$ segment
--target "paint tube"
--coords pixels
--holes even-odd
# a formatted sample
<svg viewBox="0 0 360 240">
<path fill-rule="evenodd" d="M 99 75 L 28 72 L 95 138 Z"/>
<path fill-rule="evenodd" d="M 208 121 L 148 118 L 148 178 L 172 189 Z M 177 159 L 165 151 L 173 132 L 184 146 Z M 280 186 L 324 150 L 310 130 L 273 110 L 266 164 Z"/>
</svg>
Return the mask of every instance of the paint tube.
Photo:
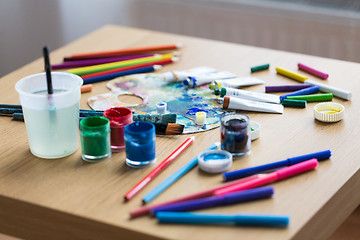
<svg viewBox="0 0 360 240">
<path fill-rule="evenodd" d="M 256 77 L 243 77 L 241 78 L 234 78 L 223 80 L 216 80 L 211 83 L 209 87 L 209 88 L 213 90 L 216 89 L 220 89 L 223 87 L 239 88 L 239 87 L 256 85 L 265 83 L 264 81 Z"/>
<path fill-rule="evenodd" d="M 228 96 L 248 100 L 271 103 L 280 103 L 280 97 L 276 95 L 271 94 L 261 93 L 250 91 L 243 90 L 232 88 L 221 88 L 220 93 L 220 97 Z"/>
<path fill-rule="evenodd" d="M 186 87 L 193 88 L 202 85 L 210 83 L 215 80 L 222 79 L 236 78 L 236 75 L 230 72 L 226 71 L 220 71 L 222 72 L 217 72 L 213 73 L 203 74 L 196 76 L 191 75 L 183 82 Z"/>
<path fill-rule="evenodd" d="M 284 107 L 282 106 L 283 105 L 260 102 L 253 101 L 247 100 L 231 97 L 225 96 L 223 100 L 223 108 L 226 109 L 244 110 L 247 111 L 265 112 L 272 113 L 278 113 L 282 114 L 283 112 Z"/>
<path fill-rule="evenodd" d="M 201 67 L 192 68 L 188 70 L 180 71 L 172 71 L 159 74 L 159 77 L 165 81 L 170 83 L 171 82 L 182 82 L 188 78 L 190 76 L 199 76 L 203 74 L 213 73 L 217 72 L 217 70 L 213 68 L 206 66 L 199 66 Z"/>
</svg>

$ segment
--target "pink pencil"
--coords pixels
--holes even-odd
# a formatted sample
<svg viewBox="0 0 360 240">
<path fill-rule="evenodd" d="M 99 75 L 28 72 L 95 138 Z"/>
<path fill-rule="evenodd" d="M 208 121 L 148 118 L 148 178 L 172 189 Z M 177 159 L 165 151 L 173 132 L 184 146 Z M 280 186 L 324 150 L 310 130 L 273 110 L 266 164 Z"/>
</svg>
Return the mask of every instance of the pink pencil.
<svg viewBox="0 0 360 240">
<path fill-rule="evenodd" d="M 193 136 L 186 139 L 183 144 L 182 144 L 164 160 L 155 168 L 144 178 L 127 193 L 124 195 L 125 200 L 129 200 L 133 197 L 141 190 L 153 179 L 181 153 L 192 143 L 194 142 L 195 137 Z"/>
<path fill-rule="evenodd" d="M 323 79 L 327 79 L 328 78 L 328 74 L 322 72 L 318 70 L 312 68 L 301 63 L 298 63 L 298 68 L 302 70 L 318 77 Z"/>
<path fill-rule="evenodd" d="M 309 160 L 287 167 L 286 167 L 258 178 L 234 185 L 223 188 L 215 191 L 214 195 L 218 196 L 237 191 L 242 190 L 259 187 L 273 182 L 288 178 L 295 175 L 314 169 L 318 164 L 318 160 L 314 158 L 314 159 Z"/>
<path fill-rule="evenodd" d="M 184 201 L 201 198 L 213 196 L 215 191 L 232 185 L 258 178 L 258 175 L 255 175 L 240 179 L 234 181 L 219 185 L 219 186 L 206 190 L 185 196 L 171 200 L 158 204 L 149 206 L 145 206 L 135 210 L 131 211 L 130 214 L 131 218 L 134 218 L 149 214 L 151 209 L 159 206 L 163 206 L 169 204 Z"/>
</svg>

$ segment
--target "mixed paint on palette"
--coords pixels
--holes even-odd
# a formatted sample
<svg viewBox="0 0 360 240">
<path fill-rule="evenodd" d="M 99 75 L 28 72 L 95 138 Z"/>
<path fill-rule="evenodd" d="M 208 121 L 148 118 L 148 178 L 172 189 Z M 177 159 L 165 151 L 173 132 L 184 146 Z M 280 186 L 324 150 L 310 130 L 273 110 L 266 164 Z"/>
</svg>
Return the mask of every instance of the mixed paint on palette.
<svg viewBox="0 0 360 240">
<path fill-rule="evenodd" d="M 156 104 L 160 102 L 167 102 L 167 113 L 177 113 L 177 118 L 176 123 L 184 125 L 184 134 L 205 131 L 218 127 L 220 124 L 220 116 L 225 113 L 212 91 L 206 85 L 191 89 L 186 88 L 182 83 L 170 83 L 166 82 L 157 74 L 138 74 L 117 78 L 107 83 L 107 87 L 112 91 L 104 94 L 94 96 L 88 99 L 88 104 L 92 109 L 99 110 L 104 110 L 113 107 L 119 106 L 131 108 L 134 113 L 145 114 L 152 114 L 157 113 Z M 197 126 L 195 122 L 197 112 L 201 111 L 206 112 L 206 121 L 204 126 Z M 130 96 L 137 96 L 141 100 L 139 104 L 126 103 L 119 100 L 122 96 Z"/>
</svg>

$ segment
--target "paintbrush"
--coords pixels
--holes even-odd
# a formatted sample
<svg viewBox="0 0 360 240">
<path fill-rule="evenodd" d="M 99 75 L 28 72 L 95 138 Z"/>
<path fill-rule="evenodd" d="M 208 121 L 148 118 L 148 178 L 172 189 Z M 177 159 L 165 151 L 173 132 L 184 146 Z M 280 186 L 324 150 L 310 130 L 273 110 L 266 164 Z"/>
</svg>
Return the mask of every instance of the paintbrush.
<svg viewBox="0 0 360 240">
<path fill-rule="evenodd" d="M 155 126 L 156 134 L 167 135 L 171 135 L 182 134 L 183 131 L 185 126 L 180 124 L 172 123 L 160 123 L 152 122 Z M 12 114 L 13 120 L 21 121 L 24 121 L 24 118 L 22 113 L 14 113 Z M 81 120 L 86 117 L 79 117 L 79 120 Z M 12 116 L 8 114 L 7 114 L 4 116 Z"/>
<path fill-rule="evenodd" d="M 153 123 L 155 126 L 156 134 L 165 135 L 173 135 L 182 134 L 185 126 L 180 124 L 172 123 Z"/>
</svg>

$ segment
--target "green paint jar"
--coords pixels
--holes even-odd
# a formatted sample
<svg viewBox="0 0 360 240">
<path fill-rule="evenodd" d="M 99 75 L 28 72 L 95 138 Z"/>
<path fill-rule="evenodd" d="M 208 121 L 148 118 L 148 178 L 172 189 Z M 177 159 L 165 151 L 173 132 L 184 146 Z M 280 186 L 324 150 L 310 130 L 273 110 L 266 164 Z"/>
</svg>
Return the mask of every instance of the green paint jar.
<svg viewBox="0 0 360 240">
<path fill-rule="evenodd" d="M 111 156 L 110 131 L 110 124 L 108 119 L 103 117 L 96 116 L 92 117 L 88 117 L 80 121 L 80 135 L 82 154 L 82 159 L 89 162 L 97 162 L 105 159 Z"/>
</svg>

